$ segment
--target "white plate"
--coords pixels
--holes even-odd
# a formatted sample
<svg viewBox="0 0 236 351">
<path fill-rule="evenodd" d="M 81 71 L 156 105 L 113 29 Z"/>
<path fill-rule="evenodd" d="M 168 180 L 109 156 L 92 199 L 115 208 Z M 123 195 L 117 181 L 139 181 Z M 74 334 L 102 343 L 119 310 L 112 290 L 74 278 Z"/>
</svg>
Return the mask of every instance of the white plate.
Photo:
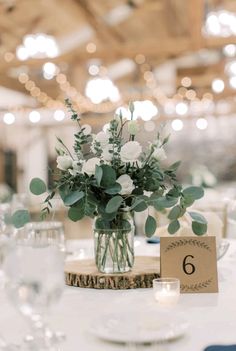
<svg viewBox="0 0 236 351">
<path fill-rule="evenodd" d="M 127 343 L 148 343 L 159 342 L 176 339 L 184 335 L 188 327 L 188 323 L 179 317 L 175 315 L 175 312 L 170 313 L 158 311 L 148 312 L 148 313 L 144 312 L 116 313 L 105 314 L 93 322 L 90 328 L 90 332 L 97 337 L 109 341 Z"/>
</svg>

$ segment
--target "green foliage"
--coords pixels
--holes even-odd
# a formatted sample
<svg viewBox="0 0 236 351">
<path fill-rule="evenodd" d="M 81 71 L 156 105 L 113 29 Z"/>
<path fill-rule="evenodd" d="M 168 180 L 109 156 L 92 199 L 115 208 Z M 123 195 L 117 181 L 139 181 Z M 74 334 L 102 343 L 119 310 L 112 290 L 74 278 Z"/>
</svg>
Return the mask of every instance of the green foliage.
<svg viewBox="0 0 236 351">
<path fill-rule="evenodd" d="M 145 223 L 145 233 L 147 237 L 150 237 L 155 233 L 157 225 L 156 222 L 155 218 L 150 215 L 148 215 L 148 216 Z"/>
<path fill-rule="evenodd" d="M 169 234 L 175 234 L 180 228 L 180 224 L 178 220 L 174 220 L 171 222 L 170 223 L 168 227 L 168 230 Z"/>
<path fill-rule="evenodd" d="M 194 212 L 190 211 L 192 212 L 188 212 L 190 216 L 191 216 L 193 220 L 199 223 L 203 224 L 207 224 L 207 222 L 203 215 L 199 214 L 201 213 Z"/>
<path fill-rule="evenodd" d="M 24 226 L 24 225 L 30 221 L 30 216 L 28 211 L 26 210 L 17 210 L 12 216 L 11 221 L 15 228 L 20 228 Z"/>
<path fill-rule="evenodd" d="M 121 190 L 122 189 L 120 184 L 118 183 L 114 183 L 112 186 L 108 187 L 105 191 L 106 194 L 113 195 L 118 194 Z"/>
<path fill-rule="evenodd" d="M 78 191 L 71 192 L 70 194 L 66 195 L 64 199 L 64 203 L 66 206 L 70 206 L 74 204 L 80 200 L 85 196 L 85 193 L 82 191 L 76 190 Z"/>
<path fill-rule="evenodd" d="M 147 209 L 148 205 L 147 204 L 143 198 L 138 197 L 134 202 L 131 207 L 131 209 L 135 211 L 136 212 L 141 212 Z"/>
<path fill-rule="evenodd" d="M 114 169 L 111 166 L 107 165 L 102 165 L 101 167 L 102 171 L 101 186 L 105 188 L 109 188 L 110 187 L 116 183 L 116 173 Z"/>
<path fill-rule="evenodd" d="M 99 216 L 96 226 L 101 229 L 122 227 L 128 229 L 130 225 L 129 221 L 124 220 L 124 208 L 133 212 L 141 212 L 151 207 L 158 211 L 168 212 L 169 225 L 168 230 L 170 234 L 176 233 L 180 227 L 179 219 L 184 215 L 188 207 L 205 194 L 200 187 L 191 186 L 183 190 L 177 179 L 177 171 L 180 161 L 174 163 L 168 167 L 164 167 L 160 161 L 152 154 L 162 148 L 169 141 L 169 136 L 163 138 L 158 131 L 156 138 L 146 150 L 142 152 L 136 162 L 125 162 L 121 150 L 124 144 L 129 141 L 133 141 L 136 137 L 136 133 L 130 133 L 128 128 L 129 124 L 127 120 L 122 118 L 122 113 L 112 119 L 108 126 L 108 133 L 104 137 L 105 142 L 111 147 L 104 153 L 105 147 L 99 138 L 93 138 L 80 123 L 80 116 L 67 98 L 66 105 L 71 115 L 71 119 L 75 121 L 78 129 L 74 136 L 74 144 L 72 153 L 59 137 L 57 138 L 60 148 L 56 149 L 59 155 L 71 158 L 69 170 L 58 170 L 54 172 L 55 180 L 53 187 L 48 193 L 43 203 L 42 218 L 45 218 L 51 212 L 53 196 L 58 192 L 68 210 L 68 217 L 75 222 L 87 216 L 92 217 Z M 192 228 L 195 234 L 202 235 L 206 232 L 207 226 L 205 218 L 197 213 L 189 212 L 192 219 Z M 47 186 L 40 178 L 33 178 L 30 184 L 30 189 L 33 194 L 40 195 L 46 192 Z M 89 175 L 83 172 L 83 165 L 86 160 L 95 157 L 99 157 L 99 163 L 96 159 L 95 174 Z M 146 235 L 151 236 L 155 232 L 157 224 L 155 218 L 149 215 L 145 224 Z M 26 213 L 22 213 L 15 216 L 15 225 L 24 225 L 28 219 Z M 129 104 L 134 130 L 139 129 L 134 118 L 134 103 Z M 116 180 L 122 175 L 128 175 L 127 183 L 121 186 Z M 129 139 L 125 141 L 123 132 L 126 128 Z M 106 152 L 110 152 L 111 160 L 106 160 Z M 145 196 L 146 192 L 150 192 L 150 196 Z M 125 193 L 126 187 L 131 189 Z"/>
<path fill-rule="evenodd" d="M 118 211 L 119 208 L 123 202 L 123 198 L 119 195 L 116 196 L 110 199 L 106 206 L 105 212 L 108 213 L 112 213 Z"/>
<path fill-rule="evenodd" d="M 85 213 L 84 214 L 84 209 L 80 207 L 71 207 L 68 211 L 68 215 L 69 219 L 70 219 L 75 222 L 80 220 L 84 217 Z"/>
<path fill-rule="evenodd" d="M 195 186 L 190 186 L 192 187 L 189 187 L 183 190 L 183 193 L 184 197 L 190 197 L 195 200 L 202 198 L 204 196 L 204 192 L 203 188 Z"/>
<path fill-rule="evenodd" d="M 181 217 L 183 209 L 178 205 L 176 205 L 176 206 L 172 208 L 168 216 L 169 219 L 171 220 L 175 220 L 180 217 Z"/>
<path fill-rule="evenodd" d="M 194 221 L 192 223 L 192 229 L 195 234 L 199 236 L 204 235 L 207 231 L 207 224 L 202 223 Z"/>
<path fill-rule="evenodd" d="M 45 183 L 42 179 L 38 178 L 33 178 L 30 183 L 30 190 L 32 194 L 36 195 L 40 195 L 46 192 L 47 188 L 46 184 Z"/>
<path fill-rule="evenodd" d="M 103 171 L 102 167 L 101 167 L 97 165 L 96 164 L 95 172 L 95 176 L 98 188 L 100 186 L 103 174 Z"/>
</svg>

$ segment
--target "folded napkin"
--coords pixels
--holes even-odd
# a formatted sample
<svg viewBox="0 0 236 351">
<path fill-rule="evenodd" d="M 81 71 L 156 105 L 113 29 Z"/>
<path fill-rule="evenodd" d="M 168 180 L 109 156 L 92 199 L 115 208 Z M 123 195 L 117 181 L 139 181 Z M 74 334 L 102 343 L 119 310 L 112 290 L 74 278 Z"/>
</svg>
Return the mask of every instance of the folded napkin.
<svg viewBox="0 0 236 351">
<path fill-rule="evenodd" d="M 208 346 L 208 347 L 203 350 L 205 351 L 236 351 L 236 345 L 230 345 L 226 346 L 222 345 L 211 345 L 213 346 Z"/>
</svg>

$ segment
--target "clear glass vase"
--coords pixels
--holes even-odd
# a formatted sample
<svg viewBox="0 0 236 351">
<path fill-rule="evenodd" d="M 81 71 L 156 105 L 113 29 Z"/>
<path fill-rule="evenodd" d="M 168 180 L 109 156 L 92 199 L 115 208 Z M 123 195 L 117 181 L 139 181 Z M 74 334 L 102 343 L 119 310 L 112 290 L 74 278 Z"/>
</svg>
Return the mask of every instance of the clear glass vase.
<svg viewBox="0 0 236 351">
<path fill-rule="evenodd" d="M 94 237 L 95 263 L 99 271 L 103 273 L 124 273 L 129 271 L 132 269 L 134 262 L 134 234 L 135 230 L 133 218 L 130 212 L 123 212 L 117 216 L 117 218 L 110 222 L 107 222 L 107 226 L 100 216 L 95 218 L 93 227 Z"/>
</svg>

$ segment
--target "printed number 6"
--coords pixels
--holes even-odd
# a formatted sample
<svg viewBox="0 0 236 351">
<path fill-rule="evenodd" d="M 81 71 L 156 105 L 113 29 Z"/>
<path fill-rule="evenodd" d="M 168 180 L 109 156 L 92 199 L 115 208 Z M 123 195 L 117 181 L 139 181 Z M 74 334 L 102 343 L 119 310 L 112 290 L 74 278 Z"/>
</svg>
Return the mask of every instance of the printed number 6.
<svg viewBox="0 0 236 351">
<path fill-rule="evenodd" d="M 195 257 L 191 255 L 187 255 L 187 257 L 186 255 L 183 261 L 183 272 L 184 270 L 185 274 L 190 275 L 194 273 L 195 271 L 195 267 L 192 263 L 186 262 L 187 258 L 193 258 Z"/>
</svg>

